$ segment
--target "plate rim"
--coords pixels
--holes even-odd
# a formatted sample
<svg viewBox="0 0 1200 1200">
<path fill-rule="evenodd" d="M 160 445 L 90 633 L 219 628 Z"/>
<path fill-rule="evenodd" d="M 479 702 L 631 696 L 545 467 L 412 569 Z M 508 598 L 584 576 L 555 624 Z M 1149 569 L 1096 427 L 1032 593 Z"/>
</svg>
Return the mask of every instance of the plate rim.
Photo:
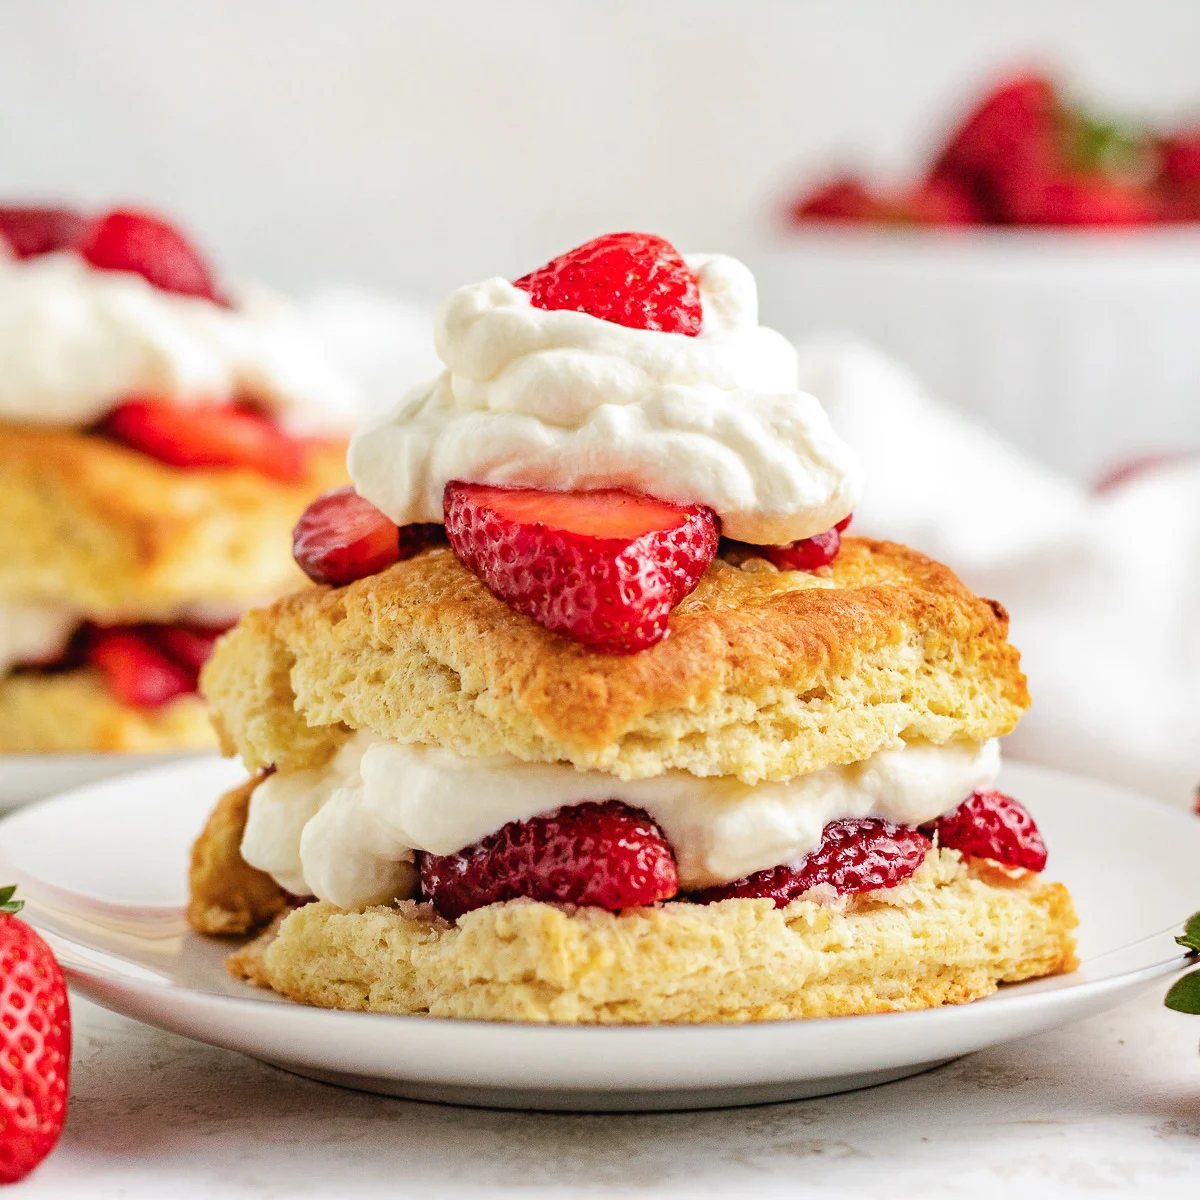
<svg viewBox="0 0 1200 1200">
<path fill-rule="evenodd" d="M 121 972 L 122 957 L 111 951 L 93 949 L 42 926 L 33 911 L 29 921 L 52 945 L 71 983 L 96 1003 L 112 1008 L 97 992 L 112 987 L 132 994 L 187 995 L 189 1004 L 255 1015 L 284 1010 L 355 1026 L 367 1021 L 450 1029 L 498 1027 L 560 1038 L 618 1034 L 638 1036 L 669 1031 L 686 1037 L 717 1031 L 748 1037 L 764 1030 L 812 1026 L 812 1019 L 794 1018 L 768 1021 L 624 1025 L 572 1025 L 532 1022 L 495 1022 L 480 1019 L 336 1010 L 296 1004 L 271 994 L 239 996 L 201 989 L 167 978 Z M 1189 914 L 1184 914 L 1176 924 L 1105 950 L 1081 964 L 1086 965 L 1149 943 L 1162 942 L 1162 952 L 1150 962 L 1096 979 L 1065 983 L 1074 973 L 1007 985 L 1000 991 L 973 1003 L 899 1012 L 856 1014 L 823 1018 L 820 1024 L 887 1020 L 893 1028 L 937 1017 L 942 1022 L 975 1020 L 978 1010 L 1016 1012 L 1032 1007 L 1069 1005 L 1070 1001 L 1143 986 L 1193 966 L 1198 956 L 1167 944 Z M 26 805 L 0 822 L 0 865 L 6 865 L 9 836 L 27 820 L 36 819 L 45 807 L 82 800 L 97 789 L 117 788 L 133 778 L 155 779 L 201 763 L 211 769 L 237 766 L 233 761 L 211 753 L 202 752 L 148 765 L 71 788 Z M 1018 759 L 1005 761 L 1005 768 L 1036 776 L 1052 787 L 1057 781 L 1095 786 L 1122 802 L 1153 806 L 1160 816 L 1183 826 L 1196 818 L 1154 796 L 1079 774 Z M 145 906 L 111 906 L 117 910 L 145 911 Z M 179 906 L 161 906 L 161 912 L 183 914 Z M 229 939 L 231 949 L 251 939 Z M 104 963 L 87 963 L 90 955 L 102 956 Z M 169 1028 L 160 1022 L 139 1016 L 139 1020 Z M 42 884 L 49 889 L 64 891 L 53 884 Z"/>
</svg>

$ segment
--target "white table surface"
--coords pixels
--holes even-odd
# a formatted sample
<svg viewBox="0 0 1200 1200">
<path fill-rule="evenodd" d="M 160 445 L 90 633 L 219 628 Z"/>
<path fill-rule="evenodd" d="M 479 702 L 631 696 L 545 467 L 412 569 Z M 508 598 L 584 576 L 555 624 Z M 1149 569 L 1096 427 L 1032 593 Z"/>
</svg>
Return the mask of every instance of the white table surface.
<svg viewBox="0 0 1200 1200">
<path fill-rule="evenodd" d="M 445 1107 L 383 1098 L 312 1083 L 241 1057 L 135 1023 L 74 997 L 76 1039 L 69 1120 L 57 1152 L 13 1195 L 78 1200 L 83 1197 L 168 1198 L 404 1197 L 449 1200 L 489 1196 L 820 1197 L 824 1200 L 899 1200 L 903 1197 L 1032 1200 L 1036 1197 L 1200 1197 L 1200 1020 L 1168 1012 L 1159 987 L 1106 1015 L 1040 1037 L 975 1055 L 911 1080 L 829 1098 L 752 1108 L 676 1114 L 542 1115 Z"/>
</svg>

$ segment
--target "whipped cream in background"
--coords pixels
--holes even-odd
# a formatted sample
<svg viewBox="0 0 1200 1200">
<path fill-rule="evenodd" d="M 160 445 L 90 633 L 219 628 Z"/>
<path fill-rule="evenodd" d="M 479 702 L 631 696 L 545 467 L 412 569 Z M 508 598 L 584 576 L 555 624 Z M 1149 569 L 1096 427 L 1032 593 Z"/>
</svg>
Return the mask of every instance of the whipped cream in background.
<svg viewBox="0 0 1200 1200">
<path fill-rule="evenodd" d="M 842 818 L 875 817 L 915 826 L 955 809 L 973 790 L 990 786 L 999 772 L 999 743 L 906 746 L 882 751 L 858 764 L 829 767 L 786 782 L 747 785 L 730 778 L 699 778 L 680 772 L 629 782 L 562 764 L 536 764 L 503 757 L 468 758 L 440 748 L 406 745 L 360 733 L 342 748 L 332 762 L 321 769 L 269 776 L 253 793 L 242 846 L 242 856 L 295 894 L 311 894 L 345 908 L 388 902 L 415 890 L 414 850 L 453 854 L 510 823 L 586 800 L 620 799 L 649 813 L 673 845 L 684 890 L 729 881 L 781 863 L 797 861 L 816 847 L 826 823 Z"/>
<path fill-rule="evenodd" d="M 53 607 L 4 601 L 0 601 L 0 677 L 12 667 L 20 664 L 52 661 L 60 657 L 79 622 L 77 614 Z"/>
<path fill-rule="evenodd" d="M 264 289 L 246 289 L 232 310 L 199 298 L 169 294 L 132 272 L 96 270 L 75 254 L 66 251 L 20 260 L 0 253 L 0 421 L 56 426 L 87 426 L 102 418 L 120 399 L 146 394 L 179 402 L 248 399 L 278 413 L 286 426 L 299 433 L 343 429 L 353 422 L 358 408 L 353 391 L 313 347 L 310 330 L 287 302 Z"/>
<path fill-rule="evenodd" d="M 728 256 L 696 256 L 687 259 L 699 282 L 704 318 L 700 336 L 632 329 L 574 311 L 546 311 L 533 306 L 527 293 L 499 277 L 460 288 L 443 304 L 436 319 L 435 342 L 446 371 L 360 430 L 351 443 L 349 468 L 357 490 L 399 524 L 443 521 L 443 486 L 453 480 L 564 491 L 620 487 L 681 503 L 706 503 L 719 514 L 726 536 L 758 544 L 782 544 L 825 531 L 853 511 L 859 493 L 858 466 L 814 397 L 799 391 L 796 352 L 783 336 L 758 324 L 756 283 L 746 266 Z"/>
</svg>

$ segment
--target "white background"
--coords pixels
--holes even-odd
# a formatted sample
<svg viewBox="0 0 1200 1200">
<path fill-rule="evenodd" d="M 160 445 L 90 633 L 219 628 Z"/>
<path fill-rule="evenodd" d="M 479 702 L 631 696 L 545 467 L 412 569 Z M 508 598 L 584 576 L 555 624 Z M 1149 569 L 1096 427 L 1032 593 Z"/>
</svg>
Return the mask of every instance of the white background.
<svg viewBox="0 0 1200 1200">
<path fill-rule="evenodd" d="M 745 250 L 763 237 L 789 184 L 831 160 L 860 161 L 894 174 L 915 163 L 955 105 L 990 69 L 1027 57 L 1053 60 L 1082 92 L 1136 115 L 1200 110 L 1200 5 L 1192 0 L 669 0 L 531 0 L 455 3 L 384 0 L 166 0 L 0 0 L 0 194 L 146 201 L 183 216 L 226 267 L 297 288 L 348 279 L 433 299 L 464 279 L 523 270 L 596 232 L 619 227 L 650 227 L 693 249 Z"/>
</svg>

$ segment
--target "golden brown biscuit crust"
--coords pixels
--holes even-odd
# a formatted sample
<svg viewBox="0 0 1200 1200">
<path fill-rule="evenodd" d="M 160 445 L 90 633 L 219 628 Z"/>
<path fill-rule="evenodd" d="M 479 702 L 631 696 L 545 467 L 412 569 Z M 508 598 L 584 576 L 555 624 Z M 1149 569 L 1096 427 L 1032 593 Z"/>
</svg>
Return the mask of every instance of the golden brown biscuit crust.
<svg viewBox="0 0 1200 1200">
<path fill-rule="evenodd" d="M 283 484 L 250 470 L 176 469 L 103 437 L 72 430 L 35 428 L 0 423 L 0 570 L 0 598 L 15 602 L 47 602 L 97 620 L 170 619 L 183 608 L 200 603 L 239 606 L 289 591 L 305 583 L 290 555 L 290 530 L 306 505 L 318 492 L 346 483 L 344 443 L 327 443 L 313 450 L 308 477 L 297 484 Z"/>
<path fill-rule="evenodd" d="M 902 741 L 981 740 L 1009 732 L 1029 702 L 1018 654 L 1007 642 L 1007 615 L 997 603 L 977 598 L 945 567 L 898 544 L 848 537 L 832 569 L 819 574 L 777 571 L 758 558 L 737 566 L 719 558 L 670 618 L 670 638 L 645 652 L 622 657 L 594 653 L 540 627 L 495 598 L 446 548 L 437 548 L 341 589 L 313 589 L 250 614 L 221 642 L 202 679 L 227 751 L 238 751 L 251 769 L 272 764 L 288 770 L 317 765 L 331 755 L 351 730 L 364 729 L 404 742 L 430 742 L 472 755 L 511 754 L 529 761 L 565 761 L 629 778 L 651 776 L 672 768 L 753 781 L 789 778 L 827 765 L 858 761 Z"/>
<path fill-rule="evenodd" d="M 287 904 L 287 895 L 269 875 L 250 866 L 241 856 L 240 846 L 247 818 L 250 799 L 262 776 L 258 776 L 222 796 L 193 847 L 189 872 L 189 901 L 186 918 L 197 932 L 218 935 L 241 935 L 260 929 L 271 921 Z"/>
<path fill-rule="evenodd" d="M 953 851 L 932 851 L 918 875 L 900 887 L 825 904 L 801 899 L 780 910 L 769 900 L 730 900 L 708 906 L 676 903 L 613 914 L 596 909 L 568 910 L 527 900 L 490 905 L 449 924 L 414 902 L 352 914 L 318 902 L 298 909 L 227 963 L 232 973 L 306 1004 L 354 1010 L 505 1021 L 602 1024 L 691 1023 L 807 1018 L 914 1009 L 972 1000 L 996 991 L 996 985 L 1074 969 L 1074 911 L 1065 887 L 1033 878 L 1014 881 L 978 873 Z"/>
<path fill-rule="evenodd" d="M 179 750 L 206 750 L 215 747 L 216 741 L 204 702 L 198 695 L 184 695 L 158 708 L 144 709 L 124 705 L 113 696 L 98 672 L 86 668 L 62 673 L 18 673 L 0 678 L 0 754 L 29 753 L 152 753 Z"/>
</svg>

